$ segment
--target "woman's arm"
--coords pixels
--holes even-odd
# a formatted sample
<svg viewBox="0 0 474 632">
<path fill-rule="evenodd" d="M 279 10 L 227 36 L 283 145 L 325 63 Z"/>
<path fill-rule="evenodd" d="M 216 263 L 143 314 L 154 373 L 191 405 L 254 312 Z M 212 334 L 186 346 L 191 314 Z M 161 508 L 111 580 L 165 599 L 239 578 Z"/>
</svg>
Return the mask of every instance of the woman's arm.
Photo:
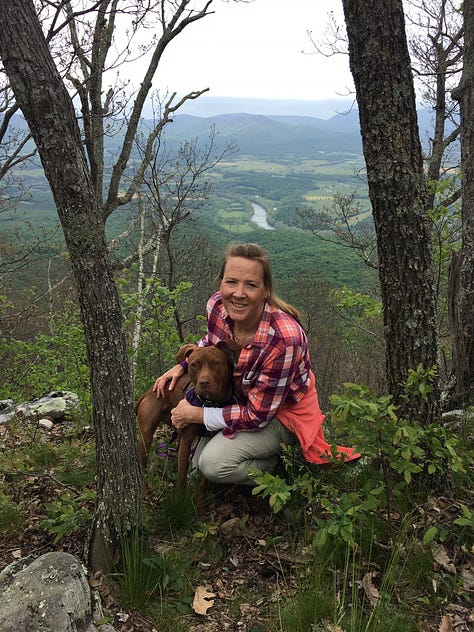
<svg viewBox="0 0 474 632">
<path fill-rule="evenodd" d="M 171 412 L 171 418 L 172 426 L 179 432 L 186 426 L 192 423 L 204 424 L 203 408 L 198 406 L 192 406 L 186 399 L 182 399 L 178 404 Z"/>
<path fill-rule="evenodd" d="M 156 379 L 154 386 L 153 385 L 152 390 L 156 392 L 157 398 L 165 396 L 165 390 L 168 383 L 169 382 L 168 390 L 173 390 L 179 378 L 185 373 L 185 369 L 181 364 L 177 364 Z"/>
</svg>

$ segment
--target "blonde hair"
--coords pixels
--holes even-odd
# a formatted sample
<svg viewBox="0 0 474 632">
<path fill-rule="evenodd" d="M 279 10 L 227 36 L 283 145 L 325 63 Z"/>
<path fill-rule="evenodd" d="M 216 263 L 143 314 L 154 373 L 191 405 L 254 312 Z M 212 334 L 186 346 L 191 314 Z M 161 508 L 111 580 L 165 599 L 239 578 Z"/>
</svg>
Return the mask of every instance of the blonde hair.
<svg viewBox="0 0 474 632">
<path fill-rule="evenodd" d="M 218 278 L 219 283 L 223 280 L 226 265 L 229 259 L 233 257 L 240 257 L 261 263 L 263 274 L 263 282 L 265 287 L 268 292 L 268 303 L 273 306 L 285 312 L 294 318 L 301 326 L 301 315 L 297 309 L 284 301 L 275 294 L 273 290 L 273 281 L 270 256 L 267 250 L 255 243 L 241 243 L 243 244 L 231 245 L 226 249 L 225 255 Z"/>
</svg>

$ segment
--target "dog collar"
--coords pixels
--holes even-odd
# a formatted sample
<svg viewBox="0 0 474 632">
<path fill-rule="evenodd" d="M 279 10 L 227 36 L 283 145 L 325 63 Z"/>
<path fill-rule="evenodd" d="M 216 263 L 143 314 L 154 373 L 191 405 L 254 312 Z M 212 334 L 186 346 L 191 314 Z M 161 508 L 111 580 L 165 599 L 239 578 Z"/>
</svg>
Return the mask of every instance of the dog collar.
<svg viewBox="0 0 474 632">
<path fill-rule="evenodd" d="M 208 399 L 202 398 L 196 393 L 193 386 L 192 386 L 186 390 L 184 394 L 186 399 L 191 405 L 201 407 L 209 407 L 222 408 L 228 405 L 235 403 L 236 399 L 233 394 L 231 394 L 223 400 L 216 402 Z"/>
</svg>

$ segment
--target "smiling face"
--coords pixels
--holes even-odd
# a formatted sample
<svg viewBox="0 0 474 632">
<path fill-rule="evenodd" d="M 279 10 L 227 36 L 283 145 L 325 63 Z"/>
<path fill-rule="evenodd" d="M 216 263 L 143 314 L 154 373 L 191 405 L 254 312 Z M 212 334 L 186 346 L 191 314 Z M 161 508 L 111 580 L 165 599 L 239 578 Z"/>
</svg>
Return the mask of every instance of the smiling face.
<svg viewBox="0 0 474 632">
<path fill-rule="evenodd" d="M 263 267 L 260 262 L 242 257 L 230 257 L 226 262 L 220 285 L 221 294 L 224 307 L 232 320 L 237 324 L 241 330 L 249 331 L 256 330 L 262 316 L 265 300 L 269 293 L 264 283 Z"/>
</svg>

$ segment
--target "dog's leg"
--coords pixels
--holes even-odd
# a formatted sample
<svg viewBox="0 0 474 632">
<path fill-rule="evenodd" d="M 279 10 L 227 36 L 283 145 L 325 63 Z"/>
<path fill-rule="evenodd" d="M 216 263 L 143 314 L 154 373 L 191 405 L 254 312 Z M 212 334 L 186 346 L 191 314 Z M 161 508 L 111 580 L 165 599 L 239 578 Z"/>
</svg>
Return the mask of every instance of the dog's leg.
<svg viewBox="0 0 474 632">
<path fill-rule="evenodd" d="M 197 511 L 199 515 L 203 514 L 206 504 L 205 502 L 208 482 L 204 475 L 200 472 L 199 477 L 197 492 L 196 505 Z"/>
<path fill-rule="evenodd" d="M 186 482 L 187 474 L 189 469 L 190 457 L 194 441 L 199 437 L 199 426 L 196 424 L 190 424 L 184 428 L 180 435 L 179 440 L 177 454 L 178 465 L 177 484 L 177 491 L 182 493 L 186 486 Z M 205 508 L 205 499 L 207 488 L 207 480 L 202 473 L 200 473 L 198 482 L 196 503 L 196 507 L 199 514 L 202 514 Z"/>
<path fill-rule="evenodd" d="M 189 465 L 190 457 L 193 444 L 199 433 L 198 424 L 189 424 L 180 432 L 177 453 L 177 463 L 178 467 L 177 478 L 177 484 L 178 488 L 182 489 L 185 487 Z"/>
<path fill-rule="evenodd" d="M 138 423 L 139 428 L 138 447 L 139 462 L 143 472 L 147 469 L 148 457 L 154 434 L 159 424 L 164 407 L 163 400 L 158 399 L 153 391 L 147 391 L 138 401 L 136 407 Z"/>
</svg>

